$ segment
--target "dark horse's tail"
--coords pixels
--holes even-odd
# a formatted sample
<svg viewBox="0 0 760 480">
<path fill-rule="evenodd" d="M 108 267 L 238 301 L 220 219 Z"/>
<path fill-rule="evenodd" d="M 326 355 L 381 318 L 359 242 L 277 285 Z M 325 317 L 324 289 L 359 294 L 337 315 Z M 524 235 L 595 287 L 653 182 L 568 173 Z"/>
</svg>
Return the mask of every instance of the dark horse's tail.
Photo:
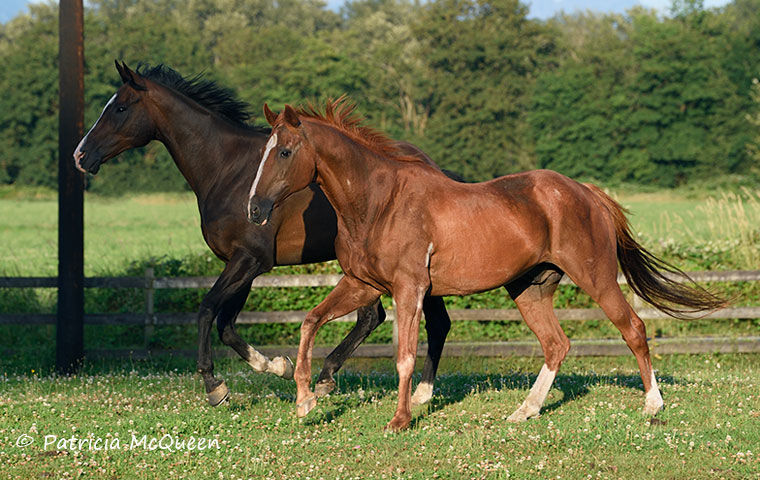
<svg viewBox="0 0 760 480">
<path fill-rule="evenodd" d="M 610 214 L 613 220 L 617 239 L 617 254 L 620 265 L 630 287 L 638 296 L 663 312 L 672 316 L 683 318 L 683 314 L 714 310 L 727 306 L 728 301 L 699 286 L 687 275 L 676 267 L 658 258 L 639 244 L 633 237 L 624 208 L 599 188 L 591 184 L 585 184 L 601 202 Z M 668 276 L 665 272 L 686 278 L 687 283 L 680 283 Z"/>
</svg>

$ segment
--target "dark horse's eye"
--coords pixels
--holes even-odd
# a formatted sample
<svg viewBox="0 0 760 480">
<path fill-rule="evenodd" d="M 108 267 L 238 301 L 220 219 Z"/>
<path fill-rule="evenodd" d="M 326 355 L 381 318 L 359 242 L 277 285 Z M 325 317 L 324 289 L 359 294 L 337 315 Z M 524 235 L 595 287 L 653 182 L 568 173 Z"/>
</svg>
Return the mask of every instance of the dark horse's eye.
<svg viewBox="0 0 760 480">
<path fill-rule="evenodd" d="M 279 154 L 281 158 L 288 158 L 291 154 L 292 153 L 290 149 L 282 149 Z"/>
<path fill-rule="evenodd" d="M 122 112 L 126 111 L 126 107 L 122 106 L 118 106 L 120 107 L 117 107 L 117 112 L 121 113 Z"/>
</svg>

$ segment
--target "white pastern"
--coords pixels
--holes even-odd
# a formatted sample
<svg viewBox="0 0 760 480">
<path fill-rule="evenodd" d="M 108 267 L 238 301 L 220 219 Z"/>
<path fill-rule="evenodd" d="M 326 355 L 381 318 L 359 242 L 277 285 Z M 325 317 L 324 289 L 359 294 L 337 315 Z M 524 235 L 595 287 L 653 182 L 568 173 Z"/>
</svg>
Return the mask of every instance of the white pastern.
<svg viewBox="0 0 760 480">
<path fill-rule="evenodd" d="M 426 382 L 421 382 L 417 387 L 412 397 L 412 407 L 422 405 L 430 401 L 432 397 L 433 391 L 433 384 Z"/>
<path fill-rule="evenodd" d="M 81 149 L 85 143 L 88 136 L 99 122 L 109 105 L 111 105 L 115 100 L 118 94 L 114 94 L 109 100 L 103 109 L 100 115 L 96 121 L 81 140 L 77 146 L 73 155 L 75 162 L 76 168 L 84 173 L 85 171 L 81 166 L 81 159 L 84 155 Z"/>
<path fill-rule="evenodd" d="M 550 370 L 548 366 L 544 364 L 528 396 L 521 406 L 507 419 L 510 421 L 517 422 L 521 422 L 538 415 L 543 404 L 551 388 L 557 372 Z"/>
<path fill-rule="evenodd" d="M 248 358 L 247 362 L 255 371 L 260 372 L 265 372 L 269 366 L 270 362 L 268 358 L 250 346 L 248 346 Z"/>
<path fill-rule="evenodd" d="M 650 390 L 646 392 L 645 401 L 644 413 L 648 415 L 654 415 L 662 410 L 664 403 L 653 371 L 651 374 L 651 386 Z"/>
<path fill-rule="evenodd" d="M 266 145 L 264 153 L 262 157 L 260 165 L 250 191 L 249 195 L 249 199 L 255 195 L 258 184 L 260 181 L 265 164 L 272 149 L 276 146 L 277 142 L 277 135 L 275 132 L 269 139 Z"/>
</svg>

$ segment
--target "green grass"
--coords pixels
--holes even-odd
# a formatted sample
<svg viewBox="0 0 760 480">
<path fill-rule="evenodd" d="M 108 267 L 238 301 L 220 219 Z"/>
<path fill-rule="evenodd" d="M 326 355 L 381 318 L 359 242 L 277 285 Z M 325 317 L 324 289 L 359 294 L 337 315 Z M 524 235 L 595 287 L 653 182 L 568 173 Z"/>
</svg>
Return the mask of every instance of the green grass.
<svg viewBox="0 0 760 480">
<path fill-rule="evenodd" d="M 570 358 L 565 362 L 541 417 L 517 426 L 504 420 L 523 400 L 542 363 L 539 358 L 443 359 L 435 396 L 430 405 L 415 410 L 412 429 L 397 435 L 381 431 L 396 409 L 397 380 L 391 360 L 350 360 L 338 378 L 338 391 L 320 403 L 307 419 L 297 420 L 294 414 L 295 389 L 292 382 L 253 373 L 245 363 L 230 359 L 217 360 L 217 371 L 234 392 L 229 403 L 216 409 L 209 408 L 193 360 L 160 356 L 149 361 L 117 360 L 89 361 L 78 376 L 52 376 L 54 326 L 5 326 L 0 329 L 0 347 L 16 349 L 16 354 L 0 357 L 0 478 L 316 478 L 514 478 L 613 479 L 756 478 L 760 467 L 760 355 L 676 355 L 653 359 L 667 407 L 654 423 L 640 413 L 644 399 L 634 358 Z M 86 275 L 140 275 L 146 265 L 154 266 L 158 275 L 174 276 L 216 273 L 220 266 L 202 241 L 194 196 L 174 194 L 112 199 L 90 196 L 86 199 Z M 730 238 L 711 238 L 706 249 L 703 235 L 722 231 L 708 223 L 722 207 L 710 207 L 705 198 L 670 193 L 625 194 L 617 197 L 633 211 L 632 221 L 652 249 L 685 268 L 745 268 Z M 0 192 L 1 240 L 8 254 L 0 258 L 0 275 L 56 275 L 56 202 L 49 192 Z M 758 320 L 685 321 L 649 321 L 648 335 L 756 335 Z M 454 322 L 450 340 L 534 338 L 522 322 Z M 325 291 L 271 289 L 252 292 L 247 308 L 309 309 Z M 141 327 L 86 326 L 87 348 L 142 347 Z M 141 311 L 142 291 L 87 290 L 87 312 Z M 53 311 L 53 290 L 0 291 L 0 311 Z M 172 452 L 129 447 L 133 433 L 138 438 L 215 439 L 220 449 Z M 242 336 L 254 344 L 296 342 L 298 325 L 239 327 Z M 156 327 L 155 348 L 194 348 L 196 331 L 190 327 Z M 203 291 L 157 292 L 157 311 L 195 311 Z M 45 435 L 121 441 L 119 450 L 97 451 L 53 445 L 44 448 Z M 570 339 L 620 336 L 608 322 L 564 322 Z M 505 292 L 448 301 L 454 307 L 509 307 Z M 563 287 L 556 300 L 558 306 L 593 306 L 587 298 L 571 287 Z M 351 325 L 330 324 L 321 331 L 317 343 L 335 345 Z M 743 304 L 753 304 L 759 296 L 756 286 L 734 287 Z M 285 268 L 279 272 L 335 271 L 335 265 Z M 368 341 L 374 344 L 390 340 L 390 325 L 383 325 Z M 26 449 L 15 444 L 22 433 L 35 439 Z M 688 228 L 674 227 L 664 211 Z"/>
<path fill-rule="evenodd" d="M 200 230 L 200 220 L 195 197 L 191 194 L 152 194 L 118 198 L 109 198 L 87 195 L 85 202 L 85 276 L 107 275 L 119 271 L 130 262 L 144 258 L 167 256 L 175 259 L 208 252 Z M 57 276 L 57 200 L 44 195 L 39 198 L 0 198 L 0 213 L 3 223 L 0 239 L 5 254 L 0 259 L 0 275 L 21 276 Z"/>
<path fill-rule="evenodd" d="M 760 355 L 674 355 L 654 360 L 667 408 L 653 421 L 641 414 L 644 399 L 634 358 L 570 358 L 564 363 L 540 417 L 518 425 L 505 420 L 524 398 L 540 366 L 540 359 L 443 359 L 433 402 L 413 411 L 412 429 L 395 435 L 381 430 L 392 417 L 396 402 L 396 376 L 390 361 L 351 361 L 338 379 L 338 391 L 318 404 L 308 417 L 299 421 L 294 415 L 294 384 L 280 379 L 255 374 L 242 362 L 219 361 L 217 373 L 226 379 L 233 393 L 229 403 L 215 409 L 208 407 L 199 377 L 188 373 L 192 367 L 184 360 L 170 359 L 113 364 L 106 362 L 87 365 L 79 376 L 63 378 L 29 370 L 0 376 L 0 478 L 213 478 L 226 479 L 429 478 L 696 479 L 708 478 L 755 479 L 760 468 Z M 191 437 L 216 440 L 219 447 L 203 451 L 128 449 L 132 436 L 187 441 Z M 97 451 L 60 444 L 43 447 L 46 436 L 118 440 L 122 449 Z M 23 448 L 15 444 L 22 434 L 35 439 L 33 445 Z"/>
</svg>

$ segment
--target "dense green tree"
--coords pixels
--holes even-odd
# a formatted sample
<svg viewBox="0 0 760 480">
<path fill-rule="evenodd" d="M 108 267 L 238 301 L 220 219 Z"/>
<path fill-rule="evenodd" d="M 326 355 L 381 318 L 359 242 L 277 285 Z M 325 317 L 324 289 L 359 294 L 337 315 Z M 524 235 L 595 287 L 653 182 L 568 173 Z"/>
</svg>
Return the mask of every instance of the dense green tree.
<svg viewBox="0 0 760 480">
<path fill-rule="evenodd" d="M 58 80 L 57 69 L 58 34 L 57 24 L 58 16 L 57 7 L 47 4 L 30 6 L 30 14 L 17 17 L 4 26 L 0 46 L 0 91 L 4 92 L 0 97 L 0 167 L 0 182 L 54 187 L 57 183 Z"/>
<path fill-rule="evenodd" d="M 421 43 L 416 37 L 411 24 L 421 11 L 420 5 L 406 0 L 358 0 L 346 4 L 343 9 L 345 21 L 344 28 L 333 33 L 332 37 L 364 72 L 371 72 L 363 95 L 368 100 L 362 109 L 378 127 L 402 138 L 420 138 L 425 136 L 429 115 L 432 86 L 429 80 L 430 72 L 423 58 Z"/>
<path fill-rule="evenodd" d="M 535 149 L 539 167 L 553 169 L 574 177 L 589 179 L 625 178 L 643 172 L 626 159 L 614 167 L 610 164 L 620 153 L 620 133 L 614 124 L 627 110 L 624 84 L 634 69 L 627 41 L 631 25 L 621 16 L 600 15 L 587 12 L 573 15 L 561 15 L 551 22 L 562 34 L 558 40 L 558 47 L 562 52 L 560 65 L 556 68 L 545 71 L 538 77 L 527 119 L 535 136 Z"/>
<path fill-rule="evenodd" d="M 554 46 L 552 32 L 540 23 L 527 19 L 528 8 L 516 0 L 441 0 L 427 5 L 414 31 L 423 45 L 421 54 L 430 69 L 433 94 L 429 106 L 430 118 L 425 135 L 420 141 L 443 166 L 459 172 L 470 180 L 484 180 L 499 175 L 534 167 L 532 147 L 525 119 L 535 76 L 551 58 Z"/>
<path fill-rule="evenodd" d="M 189 76 L 200 73 L 233 89 L 258 112 L 265 101 L 274 108 L 349 94 L 369 121 L 394 137 L 418 142 L 438 163 L 475 181 L 540 165 L 583 179 L 671 185 L 725 174 L 757 180 L 757 123 L 757 90 L 751 83 L 760 73 L 760 0 L 737 0 L 720 9 L 705 9 L 701 0 L 675 0 L 668 18 L 639 7 L 621 15 L 576 14 L 559 16 L 547 22 L 528 19 L 526 5 L 517 0 L 352 0 L 337 13 L 328 10 L 322 0 L 92 0 L 85 4 L 85 125 L 90 126 L 120 83 L 112 60 L 125 60 L 131 65 L 164 63 Z M 0 174 L 0 183 L 55 186 L 57 171 L 57 5 L 46 2 L 0 27 Z M 90 190 L 119 193 L 128 190 L 158 190 L 187 188 L 161 144 L 122 154 L 88 182 Z"/>
<path fill-rule="evenodd" d="M 722 65 L 723 57 L 730 49 L 724 37 L 702 27 L 708 13 L 699 10 L 699 2 L 685 2 L 674 18 L 662 19 L 653 12 L 640 9 L 630 11 L 628 18 L 602 21 L 611 28 L 594 29 L 596 38 L 586 39 L 593 54 L 578 53 L 570 48 L 571 57 L 556 70 L 545 74 L 539 79 L 530 119 L 535 135 L 539 165 L 561 171 L 572 176 L 673 186 L 695 178 L 709 178 L 718 173 L 738 173 L 746 170 L 744 124 L 733 112 L 742 110 L 742 100 Z"/>
<path fill-rule="evenodd" d="M 747 144 L 748 152 L 752 162 L 750 169 L 755 172 L 760 171 L 760 81 L 756 77 L 752 82 L 752 86 L 750 94 L 753 102 L 752 107 L 746 118 L 751 130 L 754 134 L 751 139 Z"/>
</svg>

